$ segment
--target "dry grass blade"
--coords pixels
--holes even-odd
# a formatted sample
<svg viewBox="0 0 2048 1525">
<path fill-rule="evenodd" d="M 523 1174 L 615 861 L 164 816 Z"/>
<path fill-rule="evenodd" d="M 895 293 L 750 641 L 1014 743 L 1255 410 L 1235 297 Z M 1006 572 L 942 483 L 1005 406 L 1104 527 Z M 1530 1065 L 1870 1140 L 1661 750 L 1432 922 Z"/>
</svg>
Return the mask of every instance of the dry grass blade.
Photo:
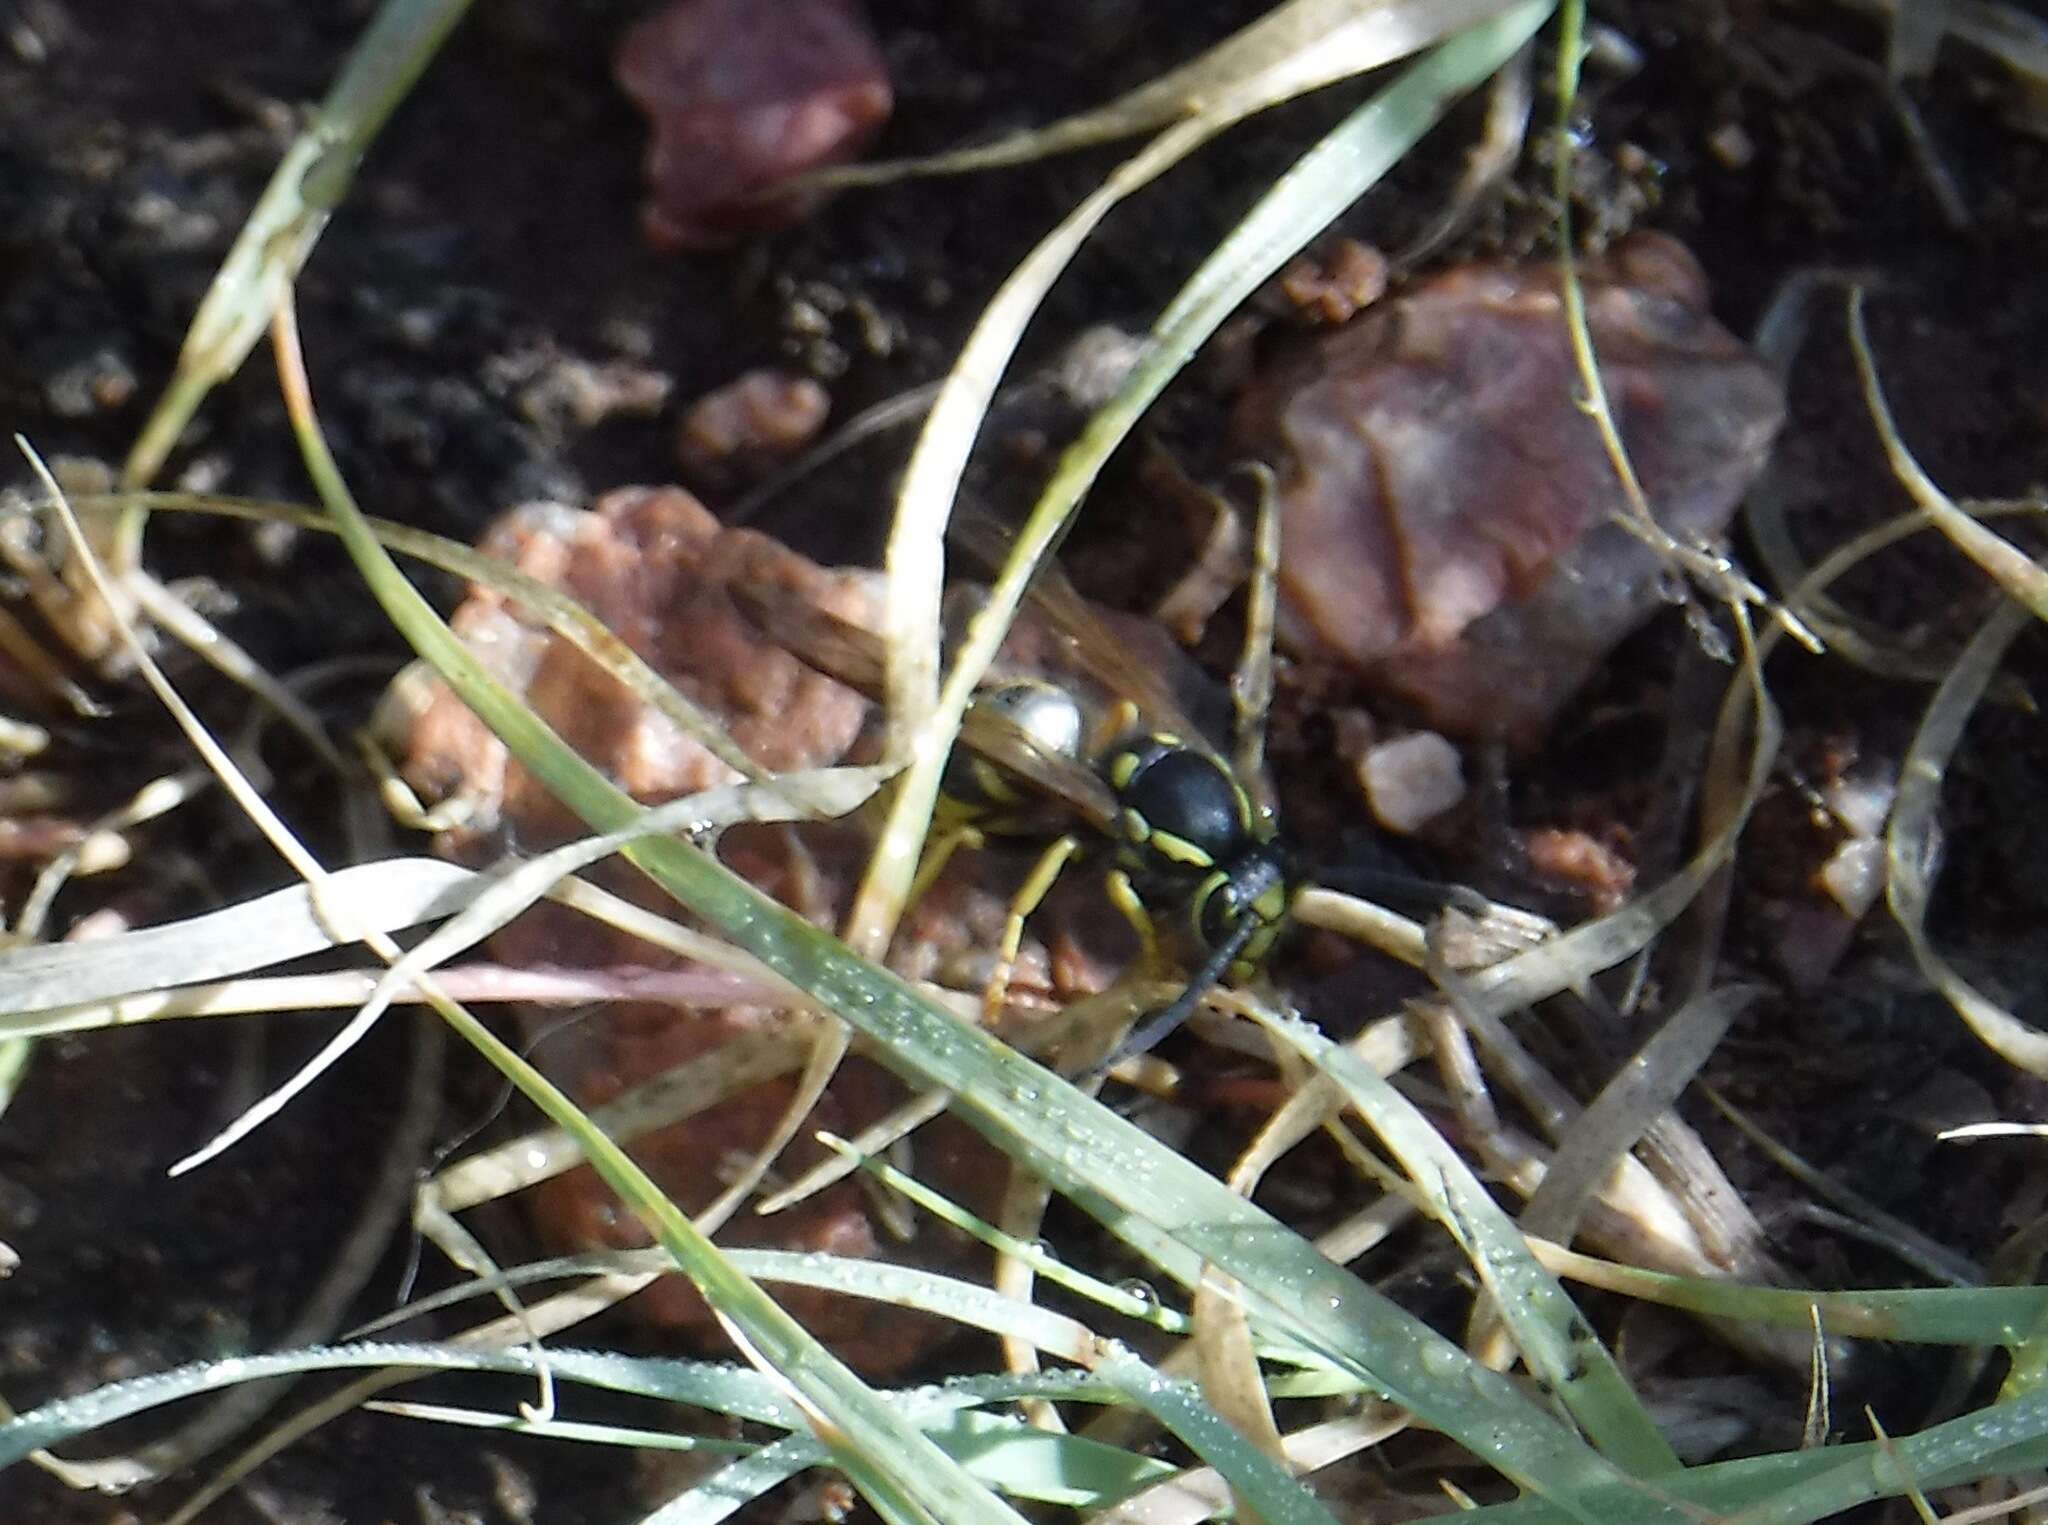
<svg viewBox="0 0 2048 1525">
<path fill-rule="evenodd" d="M 1218 1413 L 1228 1419 L 1240 1433 L 1276 1462 L 1286 1463 L 1285 1448 L 1260 1366 L 1238 1284 L 1213 1268 L 1206 1272 L 1194 1296 L 1194 1343 L 1203 1394 Z"/>
<path fill-rule="evenodd" d="M 1895 475 L 1924 513 L 1962 552 L 1987 572 L 2008 595 L 2030 610 L 2036 619 L 2048 620 L 2048 572 L 2018 548 L 1961 511 L 1921 467 L 1901 438 L 1884 398 L 1863 319 L 1864 295 L 1861 288 L 1852 288 L 1849 299 L 1849 334 L 1871 416 Z"/>
<path fill-rule="evenodd" d="M 1964 650 L 1946 681 L 1936 690 L 1901 768 L 1898 791 L 1886 835 L 1888 905 L 1907 937 L 1922 973 L 1949 1001 L 1979 1039 L 2006 1060 L 2033 1075 L 2048 1077 L 2048 1037 L 1986 997 L 1952 967 L 1927 938 L 1925 921 L 1939 857 L 1941 787 L 1946 768 L 1970 716 L 1998 668 L 2006 649 L 2029 624 L 2030 610 L 2008 602 L 1995 611 Z"/>
<path fill-rule="evenodd" d="M 987 144 L 920 159 L 836 167 L 802 178 L 790 190 L 881 184 L 909 176 L 960 173 L 1003 167 L 1163 128 L 1179 120 L 1207 115 L 1219 99 L 1243 92 L 1250 81 L 1271 105 L 1409 55 L 1507 8 L 1496 0 L 1288 0 L 1207 52 L 1099 108 Z"/>
<path fill-rule="evenodd" d="M 487 938 L 549 893 L 565 878 L 648 836 L 675 832 L 698 836 L 735 821 L 788 819 L 790 808 L 773 785 L 739 784 L 712 790 L 647 810 L 631 828 L 574 842 L 529 860 L 514 863 L 488 880 L 477 898 L 392 964 L 354 1016 L 286 1081 L 248 1109 L 204 1146 L 171 1166 L 171 1175 L 181 1174 L 219 1155 L 284 1108 L 367 1034 L 401 989 L 418 984 L 434 966 Z M 873 770 L 831 770 L 796 779 L 804 794 L 832 799 L 838 815 L 857 807 L 881 781 Z"/>
<path fill-rule="evenodd" d="M 1622 1156 L 1681 1093 L 1735 1019 L 1763 993 L 1758 986 L 1733 986 L 1698 997 L 1675 1012 L 1564 1133 L 1542 1184 L 1518 1219 L 1525 1232 L 1568 1243 L 1582 1210 Z"/>
<path fill-rule="evenodd" d="M 294 886 L 220 911 L 87 944 L 56 944 L 10 950 L 0 966 L 0 1004 L 17 1024 L 29 1014 L 222 977 L 347 944 L 338 922 L 353 932 L 397 930 L 454 913 L 475 894 L 473 873 L 437 859 L 400 859 L 338 871 L 324 887 L 324 908 L 309 886 Z"/>
</svg>

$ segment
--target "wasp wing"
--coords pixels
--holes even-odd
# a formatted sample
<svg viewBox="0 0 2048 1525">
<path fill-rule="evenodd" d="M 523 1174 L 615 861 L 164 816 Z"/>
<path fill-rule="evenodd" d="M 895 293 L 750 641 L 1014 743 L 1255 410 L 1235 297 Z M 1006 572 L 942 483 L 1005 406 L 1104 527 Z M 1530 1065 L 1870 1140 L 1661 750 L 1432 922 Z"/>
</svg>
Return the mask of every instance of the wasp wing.
<svg viewBox="0 0 2048 1525">
<path fill-rule="evenodd" d="M 1151 729 L 1167 732 L 1229 769 L 1229 764 L 1205 726 L 1192 719 L 1162 669 L 1131 659 L 1131 642 L 1114 632 L 1055 562 L 1047 560 L 1034 576 L 1029 592 L 1038 615 L 1062 637 L 1077 667 L 1104 691 L 1130 700 Z M 992 573 L 1000 569 L 1010 554 L 1011 535 L 1000 523 L 980 512 L 956 512 L 948 532 L 956 544 Z"/>
<path fill-rule="evenodd" d="M 885 656 L 882 641 L 874 632 L 820 609 L 794 590 L 768 583 L 735 581 L 727 589 L 739 609 L 769 637 L 811 667 L 878 701 L 884 697 Z M 1038 795 L 1072 809 L 1097 831 L 1108 830 L 1119 810 L 1112 791 L 1093 770 L 1077 760 L 1051 752 L 998 713 L 972 705 L 963 717 L 960 740 Z"/>
</svg>

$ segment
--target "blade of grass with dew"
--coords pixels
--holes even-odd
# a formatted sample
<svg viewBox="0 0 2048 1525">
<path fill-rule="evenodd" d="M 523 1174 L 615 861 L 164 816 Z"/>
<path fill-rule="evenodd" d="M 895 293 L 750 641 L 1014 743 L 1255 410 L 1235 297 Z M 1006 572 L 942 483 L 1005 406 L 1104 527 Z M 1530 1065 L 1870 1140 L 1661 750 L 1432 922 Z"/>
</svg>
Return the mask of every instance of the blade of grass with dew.
<svg viewBox="0 0 2048 1525">
<path fill-rule="evenodd" d="M 558 1420 L 537 1421 L 502 1412 L 396 1400 L 379 1400 L 362 1405 L 366 1411 L 453 1427 L 498 1431 L 592 1444 L 718 1456 L 752 1455 L 761 1447 L 720 1438 L 583 1422 Z M 823 1450 L 813 1445 L 814 1455 Z"/>
<path fill-rule="evenodd" d="M 733 1265 L 756 1280 L 842 1293 L 849 1297 L 916 1309 L 988 1333 L 1011 1334 L 1060 1359 L 1084 1366 L 1095 1359 L 1095 1334 L 1070 1316 L 1017 1300 L 962 1278 L 882 1261 L 814 1252 L 736 1249 L 729 1252 Z M 511 1268 L 453 1286 L 388 1313 L 356 1332 L 361 1336 L 510 1287 L 525 1288 L 540 1282 L 595 1274 L 670 1274 L 674 1267 L 664 1252 L 656 1250 L 580 1255 Z"/>
<path fill-rule="evenodd" d="M 1259 1317 L 1368 1374 L 1373 1387 L 1451 1435 L 1466 1435 L 1487 1462 L 1526 1488 L 1567 1502 L 1596 1479 L 1624 1482 L 1620 1473 L 1498 1375 L 1316 1253 L 1311 1245 L 1124 1120 L 932 1003 L 896 976 L 864 962 L 687 843 L 652 837 L 627 849 L 628 859 L 778 974 L 801 986 L 875 1042 L 888 1063 L 959 1096 L 959 1112 L 1124 1238 L 1141 1238 L 1167 1273 L 1191 1284 L 1208 1261 L 1245 1283 Z M 858 1484 L 904 1497 L 984 1497 L 967 1478 L 893 1423 L 863 1387 L 724 1261 L 624 1155 L 594 1131 L 561 1093 L 465 1013 L 448 1019 L 555 1122 L 582 1133 L 594 1167 L 692 1276 L 714 1307 L 741 1316 L 764 1361 L 786 1375 L 831 1421 L 835 1451 Z M 596 830 L 620 830 L 640 813 L 635 803 L 574 754 L 541 720 L 517 706 L 399 574 L 360 518 L 313 418 L 287 305 L 281 303 L 277 332 L 287 405 L 310 471 L 353 559 L 402 631 L 539 781 Z M 1424 69 L 1429 95 L 1441 95 L 1442 77 Z M 1519 16 L 1533 27 L 1540 6 Z"/>
<path fill-rule="evenodd" d="M 413 1379 L 406 1368 L 380 1368 L 330 1391 L 275 1423 L 213 1471 L 213 1475 L 164 1520 L 162 1525 L 190 1525 L 258 1468 L 322 1426 L 353 1411 L 370 1398 Z M 572 1310 L 549 1323 L 549 1319 L 570 1299 L 559 1297 L 527 1308 L 522 1316 L 507 1315 L 454 1336 L 447 1344 L 457 1348 L 499 1348 L 518 1342 L 538 1361 L 534 1337 L 557 1332 L 588 1316 L 591 1299 L 578 1299 Z M 743 1375 L 757 1382 L 765 1379 L 750 1370 Z M 738 1373 L 730 1365 L 724 1371 Z"/>
<path fill-rule="evenodd" d="M 1036 1429 L 1014 1416 L 960 1408 L 947 1425 L 931 1429 L 936 1441 L 961 1459 L 977 1475 L 1008 1496 L 1077 1508 L 1097 1509 L 1113 1503 L 1175 1471 L 1168 1463 L 1083 1438 Z"/>
<path fill-rule="evenodd" d="M 239 1383 L 326 1371 L 396 1368 L 424 1373 L 441 1371 L 532 1376 L 536 1358 L 528 1347 L 487 1348 L 418 1342 L 363 1342 L 350 1345 L 195 1362 L 160 1373 L 108 1384 L 85 1394 L 53 1400 L 0 1426 L 0 1469 L 15 1463 L 30 1450 L 60 1444 L 156 1408 Z M 752 1370 L 721 1364 L 623 1356 L 605 1352 L 562 1350 L 545 1353 L 558 1380 L 662 1399 L 801 1434 L 808 1428 L 804 1413 L 776 1384 Z"/>
<path fill-rule="evenodd" d="M 1947 1488 L 2003 1478 L 2042 1466 L 2048 1459 L 2048 1406 L 2003 1402 L 1885 1445 L 1869 1442 L 1843 1443 L 1819 1449 L 1785 1451 L 1693 1468 L 1659 1482 L 1664 1497 L 1608 1495 L 1591 1498 L 1592 1517 L 1607 1525 L 1699 1525 L 1704 1518 L 1725 1525 L 1797 1525 L 1838 1517 L 1874 1501 L 1901 1495 L 1910 1487 Z M 1564 1525 L 1566 1517 L 1543 1501 L 1528 1500 L 1468 1510 L 1457 1515 L 1462 1525 Z"/>
<path fill-rule="evenodd" d="M 732 1250 L 733 1264 L 758 1280 L 806 1285 L 952 1316 L 952 1310 L 966 1310 L 961 1321 L 993 1332 L 1016 1326 L 1037 1347 L 1056 1353 L 1082 1348 L 1072 1321 L 967 1280 L 884 1262 L 812 1252 Z M 507 1287 L 525 1289 L 549 1281 L 600 1275 L 631 1277 L 672 1273 L 672 1262 L 663 1250 L 593 1252 L 516 1266 L 427 1295 L 355 1329 L 350 1338 L 370 1338 L 413 1318 L 455 1307 Z M 1187 1317 L 1077 1272 L 1060 1282 L 1110 1311 L 1175 1335 L 1187 1333 Z M 1287 1396 L 1355 1395 L 1361 1390 L 1355 1377 L 1317 1364 L 1275 1377 Z M 1259 1352 L 1262 1359 L 1300 1364 L 1307 1357 L 1300 1350 L 1266 1347 Z"/>
<path fill-rule="evenodd" d="M 761 1281 L 840 1293 L 847 1296 L 916 1309 L 965 1328 L 1021 1340 L 1050 1355 L 1085 1368 L 1093 1365 L 1099 1354 L 1100 1337 L 1077 1320 L 1062 1313 L 1018 1301 L 961 1278 L 880 1261 L 788 1251 L 732 1251 L 734 1264 Z"/>
<path fill-rule="evenodd" d="M 783 1377 L 819 1421 L 820 1433 L 847 1474 L 876 1507 L 904 1518 L 1015 1520 L 1015 1515 L 877 1401 L 872 1392 L 753 1282 L 733 1271 L 728 1260 L 622 1150 L 591 1125 L 566 1095 L 468 1013 L 443 1011 L 444 1017 L 554 1122 L 577 1137 L 597 1173 L 671 1255 L 749 1353 Z M 378 545 L 342 479 L 317 424 L 287 291 L 280 300 L 274 326 L 282 391 L 307 468 L 350 556 L 395 626 L 549 791 L 599 831 L 627 830 L 642 817 L 642 808 L 576 756 L 542 720 L 519 705 L 489 675 Z M 627 849 L 630 860 L 668 861 L 668 878 L 689 880 L 696 894 L 679 897 L 734 934 L 734 921 L 709 912 L 712 885 L 729 908 L 742 882 L 693 846 L 653 837 Z M 773 904 L 749 888 L 742 898 L 751 908 Z M 770 957 L 762 961 L 785 978 L 791 972 Z M 761 925 L 751 914 L 736 919 L 758 933 Z"/>
<path fill-rule="evenodd" d="M 1980 1041 L 2010 1063 L 2035 1076 L 2048 1076 L 2048 1035 L 1986 997 L 1945 959 L 1927 935 L 1925 922 L 1938 855 L 1941 790 L 1947 767 L 1966 725 L 2011 643 L 2030 625 L 2032 612 L 2019 603 L 2002 603 L 1960 654 L 1948 678 L 1935 690 L 1901 766 L 1896 796 L 1886 830 L 1887 902 L 1910 947 L 1921 973 L 1947 1000 Z"/>
<path fill-rule="evenodd" d="M 857 949 L 872 944 L 893 921 L 910 884 L 952 739 L 1039 562 L 1051 552 L 1108 456 L 1203 341 L 1289 258 L 1370 188 L 1461 97 L 1514 55 L 1550 14 L 1550 0 L 1508 7 L 1435 47 L 1331 132 L 1280 179 L 1208 257 L 1154 324 L 1147 353 L 1060 459 L 958 654 L 934 708 L 929 674 L 917 666 L 937 651 L 943 529 L 972 440 L 1001 370 L 1045 287 L 1115 200 L 1142 184 L 1213 130 L 1205 120 L 1173 127 L 1117 172 L 1022 263 L 984 314 L 934 407 L 905 476 L 890 543 L 890 718 L 908 767 L 847 928 Z M 1248 113 L 1260 97 L 1249 91 L 1240 102 Z"/>
<path fill-rule="evenodd" d="M 1533 1258 L 1516 1227 L 1456 1152 L 1407 1098 L 1347 1050 L 1297 1022 L 1266 1022 L 1269 1029 L 1344 1089 L 1359 1114 L 1431 1205 L 1432 1213 L 1465 1253 L 1531 1370 L 1554 1392 L 1603 1451 L 1636 1476 L 1652 1476 L 1677 1469 L 1679 1462 L 1602 1343 L 1556 1280 Z"/>
<path fill-rule="evenodd" d="M 960 1454 L 970 1467 L 987 1449 L 975 1421 L 992 1417 L 978 1412 L 983 1404 L 1062 1400 L 1100 1403 L 1115 1400 L 1115 1391 L 1093 1379 L 989 1378 L 964 1380 L 917 1392 L 891 1395 L 912 1419 L 937 1437 L 963 1432 L 971 1438 Z M 778 1442 L 726 1468 L 647 1517 L 640 1525 L 699 1525 L 728 1518 L 784 1477 L 817 1462 L 816 1446 L 792 1439 Z M 1112 1487 L 1132 1475 L 1148 1475 L 1162 1464 L 1100 1448 L 1092 1452 L 1064 1452 L 1073 1467 L 1099 1472 L 1101 1482 Z M 1086 1473 L 1053 1467 L 1044 1474 L 1043 1487 L 1049 1492 L 1069 1488 L 1084 1479 Z M 1039 1491 L 1025 1490 L 1022 1496 L 1039 1497 Z M 1050 1442 L 1067 1438 L 1044 1436 Z"/>
<path fill-rule="evenodd" d="M 780 1485 L 817 1464 L 818 1446 L 791 1437 L 762 1448 L 752 1455 L 735 1461 L 642 1518 L 636 1525 L 716 1525 L 763 1498 Z"/>
<path fill-rule="evenodd" d="M 707 1239 L 623 1151 L 587 1122 L 570 1101 L 489 1031 L 472 1022 L 458 1023 L 458 1030 L 551 1119 L 577 1136 L 594 1170 L 635 1213 L 734 1333 L 743 1337 L 750 1357 L 785 1384 L 802 1409 L 807 1427 L 826 1443 L 836 1463 L 877 1508 L 905 1519 L 1022 1521 L 905 1423 Z"/>
<path fill-rule="evenodd" d="M 1312 1492 L 1300 1486 L 1287 1469 L 1238 1432 L 1203 1400 L 1193 1384 L 1165 1377 L 1151 1366 L 1124 1352 L 1102 1363 L 1096 1374 L 1185 1444 L 1226 1482 L 1243 1517 L 1259 1520 L 1265 1525 L 1336 1525 L 1336 1519 Z"/>
<path fill-rule="evenodd" d="M 1675 1276 L 1587 1256 L 1546 1241 L 1532 1241 L 1532 1253 L 1556 1274 L 1592 1287 L 1689 1312 L 1794 1327 L 1806 1327 L 1815 1308 L 1832 1334 L 1909 1343 L 2011 1348 L 2029 1338 L 2033 1322 L 2048 1314 L 2048 1288 L 2036 1286 L 1948 1287 L 1829 1291 L 1741 1285 L 1718 1279 Z"/>
<path fill-rule="evenodd" d="M 215 276 L 188 329 L 171 382 L 130 450 L 121 475 L 124 486 L 141 488 L 154 478 L 209 390 L 235 373 L 267 328 L 278 297 L 305 264 L 329 218 L 349 190 L 356 168 L 372 141 L 468 9 L 470 0 L 387 0 L 358 41 L 318 111 L 288 149 Z M 128 554 L 122 569 L 138 564 L 140 515 L 134 515 L 123 532 Z"/>
<path fill-rule="evenodd" d="M 897 1192 L 938 1219 L 1000 1253 L 1026 1261 L 1038 1275 L 1125 1318 L 1148 1323 L 1168 1334 L 1185 1335 L 1189 1329 L 1187 1318 L 1153 1297 L 1141 1297 L 1122 1287 L 1112 1285 L 1064 1263 L 1038 1245 L 1022 1241 L 970 1213 L 876 1155 L 861 1155 L 850 1143 L 827 1132 L 818 1136 L 826 1147 L 856 1160 L 860 1167 L 889 1189 Z"/>
</svg>

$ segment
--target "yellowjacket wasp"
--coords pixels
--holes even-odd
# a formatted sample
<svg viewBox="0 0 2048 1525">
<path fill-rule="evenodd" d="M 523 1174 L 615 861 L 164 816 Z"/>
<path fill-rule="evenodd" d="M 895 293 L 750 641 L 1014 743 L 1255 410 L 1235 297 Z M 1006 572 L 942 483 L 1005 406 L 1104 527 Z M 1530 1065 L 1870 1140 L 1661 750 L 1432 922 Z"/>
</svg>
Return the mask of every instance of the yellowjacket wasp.
<svg viewBox="0 0 2048 1525">
<path fill-rule="evenodd" d="M 1163 681 L 1131 662 L 1124 648 L 1057 572 L 1047 572 L 1034 589 L 1036 603 L 1089 676 L 1159 728 L 1122 727 L 1091 757 L 1080 703 L 1067 688 L 1042 679 L 1009 679 L 985 687 L 964 716 L 960 741 L 945 781 L 948 811 L 983 830 L 1008 834 L 1049 830 L 1043 804 L 1077 818 L 1114 848 L 1108 883 L 1111 897 L 1150 946 L 1157 938 L 1151 906 L 1175 906 L 1168 928 L 1182 957 L 1200 959 L 1181 995 L 1132 1033 L 1120 1051 L 1128 1056 L 1152 1048 L 1185 1020 L 1203 994 L 1228 975 L 1247 976 L 1278 940 L 1294 885 L 1291 864 L 1269 811 L 1258 808 L 1235 772 L 1185 719 Z M 884 655 L 877 635 L 807 604 L 787 589 L 749 583 L 732 589 L 736 602 L 771 638 L 820 671 L 872 696 L 881 692 Z M 1058 868 L 1082 846 L 1068 834 L 1048 854 L 1012 921 L 1013 935 Z"/>
</svg>

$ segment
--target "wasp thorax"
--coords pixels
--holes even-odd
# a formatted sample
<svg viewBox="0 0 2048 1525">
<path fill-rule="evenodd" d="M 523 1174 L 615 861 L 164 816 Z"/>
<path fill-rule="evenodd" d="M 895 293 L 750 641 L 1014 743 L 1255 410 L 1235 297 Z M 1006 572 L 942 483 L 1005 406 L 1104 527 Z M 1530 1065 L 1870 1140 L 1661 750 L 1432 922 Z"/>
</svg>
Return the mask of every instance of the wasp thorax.
<svg viewBox="0 0 2048 1525">
<path fill-rule="evenodd" d="M 1134 737 L 1112 749 L 1104 769 L 1125 813 L 1130 839 L 1157 857 L 1190 867 L 1207 867 L 1228 862 L 1241 852 L 1251 834 L 1251 811 L 1243 790 L 1228 770 L 1215 759 L 1166 735 Z"/>
</svg>

